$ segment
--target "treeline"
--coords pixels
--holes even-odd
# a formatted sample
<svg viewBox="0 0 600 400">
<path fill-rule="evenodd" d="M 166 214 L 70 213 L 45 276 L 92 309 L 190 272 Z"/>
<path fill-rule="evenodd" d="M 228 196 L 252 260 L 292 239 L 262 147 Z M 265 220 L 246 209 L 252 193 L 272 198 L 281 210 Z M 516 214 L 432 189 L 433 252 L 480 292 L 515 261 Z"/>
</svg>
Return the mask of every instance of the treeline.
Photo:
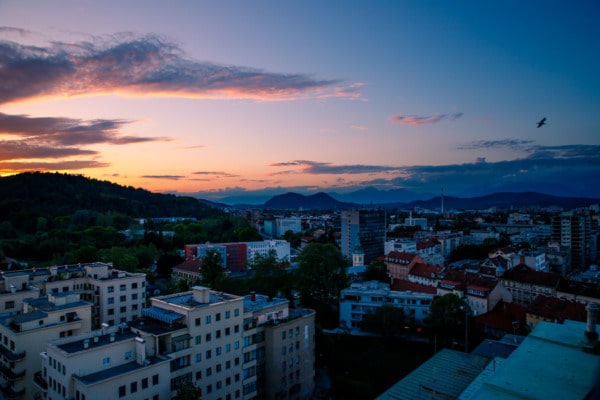
<svg viewBox="0 0 600 400">
<path fill-rule="evenodd" d="M 55 265 L 97 261 L 113 262 L 116 268 L 130 270 L 146 267 L 163 254 L 167 254 L 183 247 L 187 243 L 202 243 L 208 241 L 237 241 L 262 240 L 259 234 L 242 217 L 231 217 L 219 210 L 205 205 L 194 198 L 151 193 L 146 190 L 120 186 L 109 182 L 89 179 L 82 176 L 53 173 L 26 173 L 0 179 L 0 260 L 8 257 L 35 265 Z M 172 222 L 155 222 L 152 217 L 187 217 L 186 221 Z"/>
</svg>

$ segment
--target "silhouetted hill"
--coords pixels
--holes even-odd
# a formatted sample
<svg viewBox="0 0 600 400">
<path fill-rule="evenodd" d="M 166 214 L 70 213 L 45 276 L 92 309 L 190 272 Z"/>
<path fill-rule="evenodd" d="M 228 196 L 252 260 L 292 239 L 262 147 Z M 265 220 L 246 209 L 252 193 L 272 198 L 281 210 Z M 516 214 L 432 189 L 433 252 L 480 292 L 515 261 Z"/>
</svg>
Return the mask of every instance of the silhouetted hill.
<svg viewBox="0 0 600 400">
<path fill-rule="evenodd" d="M 463 198 L 444 196 L 444 209 L 487 209 L 494 207 L 501 209 L 517 208 L 558 207 L 566 209 L 571 209 L 581 207 L 586 207 L 592 204 L 600 204 L 600 199 L 573 197 L 563 197 L 550 195 L 534 192 L 502 192 L 479 197 L 467 198 Z M 413 201 L 405 205 L 407 208 L 420 207 L 430 209 L 439 209 L 441 205 L 441 197 L 439 196 L 426 200 Z"/>
<path fill-rule="evenodd" d="M 133 217 L 202 217 L 221 215 L 220 211 L 203 204 L 195 198 L 153 193 L 143 189 L 121 186 L 110 182 L 87 178 L 79 175 L 33 172 L 0 178 L 0 221 L 10 221 L 15 228 L 24 228 L 28 225 L 35 224 L 38 217 L 50 218 L 71 215 L 80 210 L 89 210 L 101 213 L 117 213 Z"/>
<path fill-rule="evenodd" d="M 322 192 L 310 196 L 306 196 L 296 193 L 289 192 L 285 194 L 272 197 L 264 205 L 265 208 L 280 209 L 297 209 L 301 208 L 306 209 L 341 209 L 357 206 L 354 204 L 337 201 L 327 194 Z"/>
</svg>

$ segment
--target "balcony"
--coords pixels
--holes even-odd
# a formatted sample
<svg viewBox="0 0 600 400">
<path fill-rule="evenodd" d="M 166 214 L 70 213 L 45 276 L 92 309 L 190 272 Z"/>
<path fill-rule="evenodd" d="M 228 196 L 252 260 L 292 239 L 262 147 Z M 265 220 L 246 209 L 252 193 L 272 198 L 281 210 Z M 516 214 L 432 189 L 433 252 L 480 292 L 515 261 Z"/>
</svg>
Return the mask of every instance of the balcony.
<svg viewBox="0 0 600 400">
<path fill-rule="evenodd" d="M 39 371 L 34 374 L 34 383 L 38 389 L 45 393 L 46 391 L 47 393 L 48 385 L 46 381 L 43 377 L 41 371 Z"/>
<path fill-rule="evenodd" d="M 15 353 L 9 350 L 5 347 L 2 345 L 0 345 L 0 355 L 4 356 L 5 357 L 10 361 L 17 361 L 21 360 L 25 358 L 26 352 L 24 351 L 19 353 Z"/>
<path fill-rule="evenodd" d="M 22 379 L 25 375 L 25 370 L 24 370 L 20 372 L 15 372 L 8 368 L 2 365 L 0 365 L 0 372 L 4 377 L 7 381 L 14 381 L 20 379 Z"/>
<path fill-rule="evenodd" d="M 25 391 L 25 389 L 15 390 L 14 388 L 6 386 L 2 386 L 1 388 L 0 386 L 0 392 L 1 392 L 4 399 L 12 400 L 13 399 L 19 399 L 24 395 Z"/>
</svg>

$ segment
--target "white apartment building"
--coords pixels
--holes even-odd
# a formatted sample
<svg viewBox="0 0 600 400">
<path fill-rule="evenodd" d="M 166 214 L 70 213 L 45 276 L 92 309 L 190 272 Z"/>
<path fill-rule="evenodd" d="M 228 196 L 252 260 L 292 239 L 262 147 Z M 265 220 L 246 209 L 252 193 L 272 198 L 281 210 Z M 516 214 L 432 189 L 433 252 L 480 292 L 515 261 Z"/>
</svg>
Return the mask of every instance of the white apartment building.
<svg viewBox="0 0 600 400">
<path fill-rule="evenodd" d="M 387 255 L 393 251 L 409 253 L 417 253 L 417 241 L 409 239 L 404 239 L 394 239 L 385 241 L 384 246 L 384 254 Z"/>
<path fill-rule="evenodd" d="M 176 395 L 178 387 L 184 382 L 190 382 L 200 389 L 202 400 L 219 399 L 225 400 L 262 398 L 275 399 L 284 391 L 292 398 L 309 399 L 314 389 L 314 312 L 307 310 L 289 310 L 287 300 L 255 295 L 244 297 L 213 291 L 207 288 L 197 286 L 188 292 L 152 298 L 152 305 L 142 311 L 142 317 L 133 322 L 115 327 L 105 326 L 94 334 L 56 341 L 50 344 L 42 359 L 44 366 L 41 388 L 46 385 L 45 399 L 66 398 L 80 400 L 103 399 L 169 399 Z M 286 356 L 285 368 L 278 355 Z M 284 344 L 287 352 L 282 353 Z"/>
<path fill-rule="evenodd" d="M 91 303 L 80 300 L 79 294 L 72 292 L 62 292 L 41 297 L 37 297 L 23 300 L 22 307 L 18 312 L 3 315 L 0 319 L 0 389 L 1 397 L 7 399 L 35 399 L 43 389 L 43 383 L 40 385 L 33 383 L 38 381 L 38 376 L 41 372 L 40 352 L 44 351 L 49 340 L 72 336 L 91 330 Z M 29 291 L 38 294 L 40 291 Z"/>
<path fill-rule="evenodd" d="M 268 257 L 271 252 L 273 251 L 277 260 L 290 260 L 290 243 L 284 240 L 266 240 L 264 241 L 250 242 L 246 242 L 247 250 L 247 258 L 248 262 L 253 262 L 258 254 L 263 257 Z"/>
<path fill-rule="evenodd" d="M 430 305 L 434 298 L 434 295 L 430 293 L 419 293 L 408 291 L 390 291 L 389 284 L 375 281 L 354 284 L 348 288 L 341 290 L 340 309 L 340 326 L 345 326 L 353 330 L 360 330 L 360 324 L 364 315 L 375 312 L 377 308 L 386 305 L 402 308 L 407 316 L 407 321 L 413 324 L 423 324 L 423 320 L 427 316 Z"/>
<path fill-rule="evenodd" d="M 2 273 L 0 280 L 0 290 L 3 282 L 6 293 L 12 290 L 20 291 L 25 289 L 30 290 L 39 290 L 41 295 L 71 292 L 79 293 L 82 300 L 88 301 L 93 304 L 91 324 L 94 329 L 99 328 L 102 323 L 113 325 L 131 321 L 141 315 L 141 309 L 145 306 L 146 296 L 146 275 L 142 273 L 134 273 L 113 269 L 111 264 L 96 262 L 94 263 L 60 266 L 53 266 L 49 268 L 24 270 L 20 271 Z M 15 308 L 19 309 L 18 295 L 13 299 Z M 7 303 L 5 302 L 0 305 L 0 310 Z"/>
</svg>

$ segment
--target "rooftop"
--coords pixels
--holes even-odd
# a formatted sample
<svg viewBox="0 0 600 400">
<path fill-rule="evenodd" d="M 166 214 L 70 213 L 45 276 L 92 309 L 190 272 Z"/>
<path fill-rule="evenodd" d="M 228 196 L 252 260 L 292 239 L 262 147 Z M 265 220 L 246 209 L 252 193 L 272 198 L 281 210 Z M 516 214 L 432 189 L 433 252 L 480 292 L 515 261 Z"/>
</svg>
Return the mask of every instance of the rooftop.
<svg viewBox="0 0 600 400">
<path fill-rule="evenodd" d="M 537 271 L 525 265 L 521 264 L 506 271 L 501 279 L 515 281 L 525 283 L 541 285 L 549 287 L 556 288 L 560 277 L 558 274 L 547 272 Z"/>
<path fill-rule="evenodd" d="M 82 376 L 73 375 L 73 377 L 82 383 L 87 385 L 95 383 L 141 369 L 156 364 L 161 361 L 165 361 L 169 359 L 151 356 L 146 358 L 146 364 L 140 364 L 134 361 L 90 374 Z"/>
<path fill-rule="evenodd" d="M 128 330 L 124 330 L 121 332 L 115 332 L 107 334 L 94 336 L 63 343 L 55 344 L 56 347 L 65 352 L 69 353 L 73 353 L 89 349 L 93 349 L 108 345 L 115 342 L 133 339 L 138 336 Z"/>
<path fill-rule="evenodd" d="M 269 298 L 268 296 L 259 294 L 254 294 L 254 301 L 252 301 L 252 295 L 244 296 L 244 312 L 252 312 L 260 310 L 268 307 L 272 307 L 278 305 L 284 305 L 290 302 L 285 298 L 276 298 L 278 297 Z"/>
</svg>

